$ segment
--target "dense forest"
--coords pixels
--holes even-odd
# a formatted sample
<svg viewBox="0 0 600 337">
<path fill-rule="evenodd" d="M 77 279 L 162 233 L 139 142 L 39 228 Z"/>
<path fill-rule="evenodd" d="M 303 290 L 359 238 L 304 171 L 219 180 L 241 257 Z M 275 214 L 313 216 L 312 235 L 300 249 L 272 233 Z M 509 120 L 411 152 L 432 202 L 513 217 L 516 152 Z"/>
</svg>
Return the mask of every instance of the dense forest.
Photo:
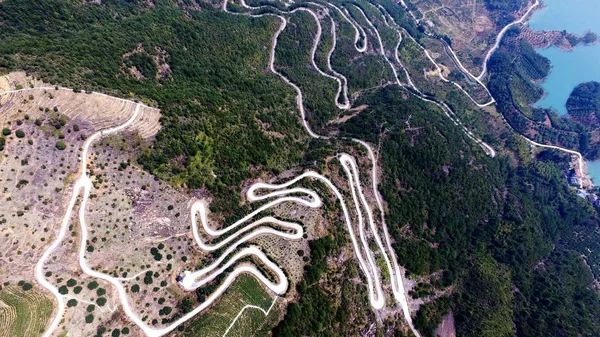
<svg viewBox="0 0 600 337">
<path fill-rule="evenodd" d="M 367 289 L 348 280 L 360 277 L 357 266 L 353 260 L 347 262 L 334 271 L 327 264 L 328 257 L 339 254 L 341 248 L 348 243 L 342 236 L 336 239 L 328 236 L 310 242 L 311 262 L 305 269 L 305 279 L 294 286 L 300 297 L 298 303 L 290 303 L 284 318 L 272 331 L 274 336 L 283 337 L 306 336 L 340 337 L 358 335 L 361 327 L 367 322 L 367 318 L 372 319 L 373 314 L 364 303 L 368 302 Z M 341 295 L 339 299 L 324 287 L 321 281 L 332 285 L 341 287 Z M 345 233 L 344 226 L 338 226 L 336 233 Z M 355 324 L 343 324 L 353 319 Z"/>
<path fill-rule="evenodd" d="M 483 0 L 485 6 L 491 11 L 505 11 L 511 13 L 518 11 L 521 7 L 527 3 L 526 1 L 522 0 Z"/>
<path fill-rule="evenodd" d="M 589 82 L 583 83 L 574 88 L 566 103 L 567 110 L 571 118 L 581 123 L 596 127 L 598 126 L 600 118 L 600 83 L 592 81 L 594 82 Z"/>
<path fill-rule="evenodd" d="M 504 26 L 509 23 L 513 21 L 515 17 L 515 13 L 528 4 L 528 1 L 524 0 L 484 0 L 485 7 L 490 11 L 490 15 L 495 19 L 494 21 L 500 26 Z"/>
<path fill-rule="evenodd" d="M 369 105 L 369 112 L 353 118 L 342 128 L 344 135 L 365 138 L 377 144 L 378 125 L 387 124 L 381 147 L 383 179 L 380 189 L 389 207 L 388 222 L 392 234 L 397 240 L 395 246 L 399 259 L 411 276 L 439 275 L 432 278 L 431 285 L 438 290 L 456 289 L 449 298 L 444 297 L 422 308 L 415 320 L 420 330 L 430 336 L 443 315 L 451 309 L 455 316 L 458 336 L 594 336 L 600 334 L 600 304 L 597 293 L 591 289 L 593 278 L 581 257 L 587 251 L 582 247 L 596 247 L 597 237 L 583 239 L 572 233 L 597 229 L 597 219 L 585 201 L 577 197 L 565 186 L 560 167 L 565 158 L 542 152 L 534 162 L 523 156 L 520 166 L 512 166 L 506 158 L 491 159 L 463 135 L 441 112 L 414 98 L 405 101 L 398 93 L 398 88 L 390 87 L 362 97 L 360 103 Z M 514 135 L 507 140 L 517 151 L 518 138 Z M 404 124 L 411 114 L 410 127 Z"/>
</svg>

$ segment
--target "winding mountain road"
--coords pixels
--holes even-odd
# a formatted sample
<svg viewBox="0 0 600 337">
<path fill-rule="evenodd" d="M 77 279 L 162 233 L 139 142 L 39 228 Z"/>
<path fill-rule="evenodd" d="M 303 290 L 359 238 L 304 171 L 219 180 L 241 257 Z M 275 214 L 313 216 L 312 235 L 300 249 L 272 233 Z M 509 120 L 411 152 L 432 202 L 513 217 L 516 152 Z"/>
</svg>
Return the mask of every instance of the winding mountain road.
<svg viewBox="0 0 600 337">
<path fill-rule="evenodd" d="M 481 72 L 475 79 L 481 80 L 484 78 L 487 72 L 487 64 L 493 54 L 499 46 L 503 37 L 508 30 L 512 27 L 516 25 L 521 24 L 527 19 L 532 11 L 540 5 L 540 0 L 535 0 L 535 2 L 526 12 L 522 17 L 515 21 L 507 25 L 501 30 L 497 36 L 494 44 L 490 50 L 487 53 L 482 66 L 483 68 Z M 458 57 L 455 58 L 458 60 Z"/>
<path fill-rule="evenodd" d="M 77 180 L 73 189 L 73 193 L 63 220 L 61 226 L 58 236 L 48 249 L 44 253 L 36 265 L 35 272 L 36 279 L 40 284 L 54 295 L 58 303 L 58 312 L 50 326 L 45 332 L 43 336 L 51 336 L 53 331 L 57 328 L 64 313 L 65 309 L 65 303 L 63 295 L 60 294 L 55 286 L 46 280 L 43 270 L 43 267 L 49 257 L 60 244 L 63 240 L 68 230 L 72 212 L 79 195 L 82 188 L 84 189 L 84 203 L 87 199 L 92 184 L 90 180 L 87 176 L 86 167 L 87 169 L 87 154 L 90 144 L 98 138 L 105 135 L 115 133 L 129 126 L 137 117 L 141 105 L 136 103 L 136 108 L 133 116 L 124 123 L 118 126 L 96 132 L 92 136 L 88 138 L 84 144 L 82 154 L 82 163 L 80 167 L 80 178 Z M 82 236 L 82 250 L 80 251 L 81 257 L 85 248 L 86 240 Z M 83 229 L 83 234 L 87 236 L 87 231 Z M 82 229 L 84 225 L 82 222 Z"/>
<path fill-rule="evenodd" d="M 474 75 L 465 68 L 452 48 L 448 45 L 448 49 L 462 72 L 472 78 L 485 87 L 487 91 L 495 102 L 495 99 L 493 98 L 486 85 L 482 82 L 487 73 L 487 65 L 494 52 L 498 49 L 503 37 L 509 29 L 516 25 L 523 24 L 529 17 L 533 10 L 537 8 L 541 4 L 540 0 L 536 0 L 519 19 L 510 23 L 503 28 L 496 37 L 494 45 L 487 52 L 482 65 L 482 72 L 477 76 Z M 533 146 L 557 150 L 571 154 L 576 156 L 580 172 L 585 175 L 584 170 L 583 157 L 580 152 L 557 146 L 542 144 L 534 141 L 515 130 L 502 115 L 502 118 L 507 125 L 516 133 Z M 402 4 L 415 20 L 415 17 L 402 0 Z M 493 151 L 487 144 L 483 143 L 486 148 Z M 580 180 L 579 189 L 583 188 L 583 184 Z M 415 90 L 417 88 L 412 85 Z"/>
<path fill-rule="evenodd" d="M 300 240 L 304 234 L 302 225 L 266 216 L 248 223 L 270 209 L 284 203 L 293 203 L 310 208 L 322 207 L 320 196 L 313 190 L 291 186 L 303 179 L 320 181 L 334 194 L 340 204 L 346 225 L 359 266 L 366 279 L 370 304 L 377 311 L 385 306 L 386 296 L 382 286 L 383 281 L 376 257 L 381 256 L 389 273 L 394 300 L 400 305 L 406 320 L 415 335 L 420 336 L 412 321 L 402 275 L 403 271 L 396 258 L 386 224 L 383 201 L 377 189 L 377 159 L 370 145 L 358 139 L 353 140 L 366 148 L 371 165 L 371 185 L 380 216 L 381 227 L 377 225 L 373 211 L 363 191 L 358 165 L 353 157 L 344 153 L 338 154 L 338 159 L 346 175 L 352 197 L 352 213 L 342 193 L 328 178 L 316 172 L 308 171 L 284 183 L 279 184 L 255 183 L 248 191 L 246 197 L 250 202 L 271 200 L 230 226 L 218 230 L 209 226 L 206 205 L 201 201 L 194 202 L 190 210 L 192 234 L 200 250 L 215 251 L 227 247 L 221 255 L 209 265 L 199 270 L 185 272 L 181 285 L 185 290 L 192 290 L 205 285 L 223 274 L 230 267 L 234 267 L 224 280 L 206 300 L 193 310 L 169 325 L 161 328 L 149 327 L 131 308 L 123 280 L 91 269 L 85 259 L 85 246 L 88 236 L 85 213 L 92 185 L 86 173 L 89 147 L 95 141 L 105 136 L 125 129 L 135 121 L 142 105 L 121 99 L 136 104 L 135 112 L 125 123 L 93 134 L 84 144 L 79 178 L 75 182 L 71 198 L 57 237 L 36 265 L 36 279 L 57 298 L 58 312 L 44 335 L 49 337 L 56 330 L 65 312 L 65 303 L 63 295 L 59 294 L 57 288 L 45 279 L 43 268 L 49 257 L 64 239 L 77 201 L 80 197 L 79 220 L 82 234 L 79 252 L 79 262 L 84 274 L 110 282 L 116 289 L 124 312 L 147 336 L 156 337 L 165 335 L 213 304 L 242 273 L 250 274 L 276 295 L 272 305 L 267 311 L 257 306 L 247 305 L 240 311 L 226 331 L 225 336 L 246 309 L 257 309 L 268 315 L 278 296 L 284 294 L 289 286 L 289 281 L 279 266 L 268 258 L 259 247 L 251 246 L 236 250 L 259 236 L 272 235 L 291 240 Z M 333 40 L 331 49 L 327 53 L 327 71 L 320 70 L 315 61 L 315 53 L 322 34 L 320 18 L 312 9 L 300 7 L 288 12 L 306 11 L 315 19 L 317 29 L 311 50 L 311 64 L 321 75 L 336 81 L 339 86 L 334 100 L 339 109 L 346 110 L 350 108 L 347 79 L 331 67 L 331 56 L 336 48 L 336 29 L 333 17 L 329 15 Z M 281 78 L 296 91 L 296 103 L 301 115 L 302 121 L 309 135 L 314 138 L 329 138 L 312 131 L 306 119 L 301 88 L 276 70 L 274 64 L 278 37 L 287 25 L 287 19 L 282 15 L 269 13 L 261 14 L 231 13 L 256 17 L 268 15 L 278 17 L 282 21 L 274 35 L 270 52 L 269 69 Z M 398 48 L 403 36 L 400 30 L 396 29 L 399 39 L 393 60 L 404 70 L 412 94 L 423 100 L 437 105 L 458 126 L 490 156 L 496 156 L 495 150 L 473 135 L 454 115 L 453 111 L 443 102 L 438 102 L 423 95 L 415 85 L 398 56 Z M 327 4 L 352 26 L 355 32 L 354 42 L 356 50 L 362 53 L 367 51 L 368 37 L 364 29 L 350 17 L 348 12 L 333 4 Z M 357 7 L 376 36 L 380 54 L 385 58 L 392 70 L 397 84 L 404 87 L 398 77 L 397 68 L 387 56 L 379 32 L 361 8 Z M 251 256 L 254 261 L 258 261 L 276 277 L 276 281 L 271 281 L 251 263 L 238 261 Z M 215 243 L 206 242 L 200 233 L 197 218 L 198 213 L 203 232 L 212 239 L 225 238 Z M 533 144 L 544 147 L 559 149 L 579 156 L 579 161 L 582 166 L 582 158 L 579 153 L 558 147 L 539 144 L 529 140 Z M 534 7 L 531 7 L 523 17 L 503 29 L 502 35 L 513 25 L 521 23 Z M 250 7 L 240 0 L 241 6 L 251 11 L 261 8 L 273 9 L 268 6 Z M 31 90 L 52 90 L 56 88 L 35 88 L 9 91 L 0 94 Z M 494 48 L 487 53 L 486 64 L 501 39 L 500 33 Z M 471 76 L 480 83 L 485 73 L 485 69 L 478 77 Z M 424 48 L 429 60 L 439 67 Z M 384 22 L 393 28 L 384 13 Z M 486 106 L 494 102 L 480 105 L 469 96 L 477 106 Z M 221 8 L 228 12 L 226 0 Z M 323 4 L 311 3 L 324 10 Z M 265 194 L 257 194 L 261 190 L 271 191 Z M 459 62 L 461 70 L 466 71 Z M 274 229 L 273 225 L 283 230 Z"/>
<path fill-rule="evenodd" d="M 338 158 L 347 174 L 358 218 L 359 235 L 362 246 L 358 244 L 348 213 L 348 209 L 342 196 L 334 185 L 324 177 L 314 177 L 323 181 L 334 193 L 340 201 L 355 253 L 361 269 L 366 277 L 371 306 L 377 310 L 383 308 L 385 304 L 381 283 L 381 276 L 365 232 L 364 219 L 361 208 L 366 211 L 370 231 L 369 235 L 375 238 L 378 249 L 377 253 L 383 255 L 391 280 L 392 290 L 395 300 L 400 304 L 404 316 L 415 336 L 419 337 L 420 333 L 414 328 L 411 317 L 400 268 L 391 246 L 391 239 L 385 224 L 383 229 L 386 245 L 383 244 L 369 206 L 363 194 L 357 166 L 354 158 L 346 154 L 339 154 Z M 297 92 L 296 102 L 301 114 L 303 122 L 308 133 L 314 138 L 329 138 L 316 134 L 311 130 L 305 117 L 302 92 L 299 87 L 276 70 L 274 66 L 275 51 L 279 34 L 286 28 L 287 20 L 280 15 L 272 14 L 261 14 L 265 15 L 273 15 L 279 18 L 282 22 L 279 28 L 274 35 L 270 61 L 270 70 L 279 76 Z M 377 34 L 380 49 L 380 54 L 384 56 L 396 75 L 397 84 L 402 85 L 398 79 L 396 70 L 392 63 L 385 56 L 383 45 L 379 33 L 371 23 L 371 26 Z M 373 166 L 372 182 L 374 191 L 377 191 L 376 170 L 377 165 L 374 155 L 369 156 Z M 357 38 L 359 31 L 363 32 L 366 41 L 366 35 L 363 30 L 355 27 L 355 45 L 358 51 Z M 381 200 L 377 199 L 382 219 L 385 217 Z M 355 139 L 368 149 L 369 153 L 373 154 L 371 147 L 366 143 Z M 343 11 L 334 5 L 328 4 L 344 17 Z M 315 38 L 310 53 L 316 49 L 316 45 L 319 41 Z M 247 9 L 252 8 L 248 6 L 241 0 L 242 6 Z M 227 11 L 226 2 L 222 8 Z M 328 53 L 329 58 L 335 48 Z M 369 19 L 365 16 L 366 21 L 370 23 Z M 354 25 L 346 16 L 347 21 Z M 379 199 L 379 193 L 375 194 Z M 311 62 L 315 68 L 315 63 Z"/>
</svg>

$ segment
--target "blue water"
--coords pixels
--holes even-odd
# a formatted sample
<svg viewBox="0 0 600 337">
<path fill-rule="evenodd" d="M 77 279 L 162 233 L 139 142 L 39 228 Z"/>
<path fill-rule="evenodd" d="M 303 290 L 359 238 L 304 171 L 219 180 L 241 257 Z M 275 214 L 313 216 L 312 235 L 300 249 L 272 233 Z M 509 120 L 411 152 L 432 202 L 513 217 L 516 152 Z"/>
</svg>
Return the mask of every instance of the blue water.
<svg viewBox="0 0 600 337">
<path fill-rule="evenodd" d="M 534 12 L 528 23 L 531 28 L 535 30 L 565 30 L 578 35 L 582 35 L 587 31 L 592 31 L 600 34 L 600 17 L 599 19 L 600 3 L 598 0 L 543 0 L 543 8 Z"/>
<path fill-rule="evenodd" d="M 592 161 L 586 161 L 587 171 L 589 175 L 592 180 L 593 185 L 597 186 L 600 185 L 600 161 L 590 162 Z"/>
<path fill-rule="evenodd" d="M 561 116 L 567 113 L 566 107 L 566 103 L 572 91 L 577 85 L 594 80 L 600 82 L 600 44 L 589 46 L 581 46 L 577 47 L 572 51 L 564 51 L 554 47 L 538 50 L 539 53 L 549 59 L 553 68 L 547 78 L 541 85 L 544 89 L 546 94 L 541 100 L 536 103 L 536 107 L 550 108 L 554 109 Z"/>
<path fill-rule="evenodd" d="M 572 51 L 563 51 L 554 47 L 547 49 L 538 50 L 538 52 L 549 59 L 553 68 L 547 79 L 541 84 L 547 95 L 535 105 L 544 108 L 552 108 L 562 115 L 567 113 L 565 105 L 568 98 L 574 87 L 583 82 L 595 80 L 600 82 L 600 44 L 591 46 L 578 46 Z M 600 1 L 596 0 L 544 0 L 544 9 L 535 11 L 528 23 L 533 30 L 564 30 L 581 36 L 588 30 L 600 35 Z"/>
<path fill-rule="evenodd" d="M 568 98 L 574 87 L 581 83 L 594 80 L 600 82 L 600 43 L 592 46 L 578 46 L 572 51 L 562 51 L 555 47 L 537 51 L 549 59 L 552 65 L 552 69 L 547 79 L 541 84 L 547 95 L 535 105 L 539 107 L 551 108 L 557 111 L 561 116 L 567 113 L 565 105 Z M 528 23 L 533 30 L 564 30 L 577 35 L 584 35 L 588 30 L 600 35 L 600 0 L 543 0 L 545 8 L 535 11 Z M 600 161 L 586 163 L 588 172 L 594 185 L 600 185 Z"/>
</svg>

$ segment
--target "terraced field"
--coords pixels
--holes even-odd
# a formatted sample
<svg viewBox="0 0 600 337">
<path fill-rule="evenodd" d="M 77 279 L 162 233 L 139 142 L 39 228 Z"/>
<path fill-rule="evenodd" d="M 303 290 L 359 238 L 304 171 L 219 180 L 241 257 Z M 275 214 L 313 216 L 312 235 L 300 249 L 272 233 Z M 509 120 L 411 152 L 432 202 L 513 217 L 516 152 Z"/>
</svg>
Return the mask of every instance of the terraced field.
<svg viewBox="0 0 600 337">
<path fill-rule="evenodd" d="M 189 337 L 200 337 L 223 336 L 225 332 L 232 325 L 226 336 L 250 336 L 258 331 L 261 325 L 265 323 L 265 315 L 261 310 L 253 308 L 249 308 L 244 311 L 234 323 L 234 320 L 240 311 L 244 306 L 249 304 L 262 308 L 266 312 L 273 302 L 273 298 L 265 292 L 259 283 L 252 277 L 248 275 L 241 275 L 236 281 L 227 291 L 219 302 L 208 311 L 189 323 L 183 335 Z"/>
<path fill-rule="evenodd" d="M 44 332 L 46 324 L 49 320 L 53 310 L 53 304 L 48 298 L 38 291 L 32 290 L 25 291 L 18 287 L 12 286 L 3 289 L 0 293 L 0 336 L 12 336 L 16 337 L 27 336 L 38 336 Z"/>
</svg>

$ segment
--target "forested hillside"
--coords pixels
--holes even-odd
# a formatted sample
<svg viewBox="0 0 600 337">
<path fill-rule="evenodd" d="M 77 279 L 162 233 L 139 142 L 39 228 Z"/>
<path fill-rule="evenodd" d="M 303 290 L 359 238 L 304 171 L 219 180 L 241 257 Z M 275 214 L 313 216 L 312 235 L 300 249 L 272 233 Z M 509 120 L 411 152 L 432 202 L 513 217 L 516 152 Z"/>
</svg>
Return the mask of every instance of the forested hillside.
<svg viewBox="0 0 600 337">
<path fill-rule="evenodd" d="M 594 127 L 598 126 L 600 117 L 600 83 L 596 82 L 587 82 L 581 84 L 574 88 L 566 103 L 566 107 L 569 114 L 573 119 L 581 123 L 587 124 Z"/>
<path fill-rule="evenodd" d="M 419 277 L 442 271 L 423 287 L 425 297 L 427 288 L 441 290 L 451 287 L 455 289 L 449 300 L 443 297 L 421 308 L 416 319 L 420 330 L 430 337 L 444 313 L 451 309 L 455 315 L 458 335 L 463 336 L 561 336 L 594 336 L 600 333 L 600 299 L 592 287 L 593 277 L 581 258 L 583 247 L 596 247 L 597 236 L 588 239 L 574 238 L 574 233 L 598 227 L 597 218 L 586 202 L 566 188 L 561 172 L 561 159 L 543 152 L 533 161 L 524 157 L 518 167 L 512 166 L 506 158 L 490 159 L 464 137 L 439 111 L 415 99 L 405 100 L 391 87 L 361 98 L 361 103 L 368 104 L 371 113 L 357 116 L 343 127 L 344 135 L 365 138 L 376 143 L 381 138 L 383 179 L 381 189 L 389 208 L 388 223 L 394 237 L 398 238 L 395 247 L 398 256 L 413 277 Z M 520 142 L 515 134 L 506 140 L 517 150 Z M 388 132 L 381 134 L 376 126 L 386 124 Z M 410 115 L 410 128 L 404 123 Z"/>
<path fill-rule="evenodd" d="M 150 9 L 144 2 L 108 2 L 103 5 L 85 4 L 64 0 L 44 0 L 29 2 L 8 1 L 0 4 L 0 18 L 3 27 L 0 31 L 0 69 L 24 69 L 52 83 L 89 90 L 93 89 L 153 102 L 163 111 L 162 128 L 153 147 L 140 157 L 139 162 L 152 173 L 180 187 L 196 188 L 207 187 L 220 201 L 212 204 L 215 210 L 237 209 L 240 194 L 227 192 L 261 170 L 278 171 L 288 169 L 300 163 L 306 135 L 295 112 L 292 90 L 275 75 L 263 70 L 268 62 L 268 47 L 278 22 L 269 18 L 254 19 L 224 13 L 209 6 L 200 11 L 183 10 L 167 0 Z M 280 138 L 268 137 L 264 131 L 286 133 L 290 137 Z M 163 68 L 169 69 L 161 75 L 154 59 L 164 60 Z M 144 76 L 137 79 L 128 69 L 135 66 Z M 269 130 L 263 130 L 264 125 L 269 125 Z"/>
<path fill-rule="evenodd" d="M 515 14 L 517 12 L 528 3 L 526 0 L 483 0 L 486 7 L 491 13 L 492 17 L 495 19 L 499 26 L 503 26 L 509 23 L 514 20 Z"/>
</svg>

